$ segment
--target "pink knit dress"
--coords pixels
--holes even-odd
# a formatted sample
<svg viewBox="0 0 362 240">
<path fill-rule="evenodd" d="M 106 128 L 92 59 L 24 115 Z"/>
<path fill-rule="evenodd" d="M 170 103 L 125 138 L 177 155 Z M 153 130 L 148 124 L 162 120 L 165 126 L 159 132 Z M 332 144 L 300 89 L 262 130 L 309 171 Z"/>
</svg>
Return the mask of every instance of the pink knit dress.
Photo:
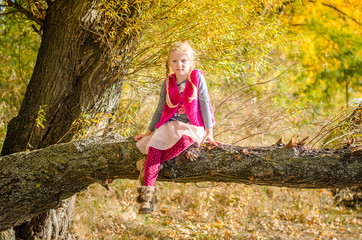
<svg viewBox="0 0 362 240">
<path fill-rule="evenodd" d="M 148 154 L 149 146 L 161 150 L 165 150 L 169 149 L 177 143 L 183 135 L 190 137 L 196 143 L 200 144 L 205 134 L 204 128 L 195 126 L 190 123 L 186 123 L 179 121 L 168 121 L 159 128 L 155 130 L 155 132 L 151 135 L 146 136 L 136 143 L 136 144 L 140 151 L 144 154 Z"/>
</svg>

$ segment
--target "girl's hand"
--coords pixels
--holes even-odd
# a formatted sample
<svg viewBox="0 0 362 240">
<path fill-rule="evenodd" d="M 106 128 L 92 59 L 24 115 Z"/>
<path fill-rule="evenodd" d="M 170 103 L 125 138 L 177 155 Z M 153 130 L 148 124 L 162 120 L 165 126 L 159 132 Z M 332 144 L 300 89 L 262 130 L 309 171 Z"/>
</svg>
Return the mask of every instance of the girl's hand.
<svg viewBox="0 0 362 240">
<path fill-rule="evenodd" d="M 201 143 L 202 144 L 206 142 L 208 142 L 216 146 L 218 146 L 222 145 L 222 143 L 218 141 L 215 141 L 213 138 L 213 133 L 212 128 L 207 128 L 209 129 L 205 129 L 206 133 L 206 135 Z"/>
<path fill-rule="evenodd" d="M 152 134 L 152 131 L 148 130 L 145 134 L 140 134 L 135 136 L 134 138 L 136 141 L 140 141 L 142 138 L 151 134 Z"/>
</svg>

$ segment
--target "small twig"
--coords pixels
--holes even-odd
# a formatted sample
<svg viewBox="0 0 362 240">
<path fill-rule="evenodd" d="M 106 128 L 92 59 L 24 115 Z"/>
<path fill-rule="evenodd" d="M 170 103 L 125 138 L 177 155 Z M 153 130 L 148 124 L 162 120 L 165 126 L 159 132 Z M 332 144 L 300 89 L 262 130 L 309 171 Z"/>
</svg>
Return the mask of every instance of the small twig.
<svg viewBox="0 0 362 240">
<path fill-rule="evenodd" d="M 135 95 L 131 102 L 129 103 L 128 104 L 119 115 L 117 118 L 107 124 L 105 128 L 103 130 L 107 129 L 108 128 L 113 125 L 116 121 L 120 119 L 122 115 L 126 112 L 126 110 L 130 108 L 130 107 L 135 101 L 137 97 L 137 94 L 135 94 Z M 107 131 L 104 131 L 104 135 L 106 132 Z M 126 123 L 125 121 L 124 123 Z"/>
<path fill-rule="evenodd" d="M 268 83 L 272 82 L 276 80 L 281 76 L 283 75 L 290 69 L 296 65 L 300 63 L 301 62 L 297 62 L 293 64 L 285 70 L 275 77 L 271 79 L 261 82 L 257 81 L 259 82 L 249 85 L 245 86 L 237 90 L 230 95 L 225 99 L 216 107 L 215 114 L 223 104 L 229 100 L 232 96 L 241 91 L 247 89 L 251 87 Z M 259 80 L 263 78 L 266 74 L 263 75 L 263 76 L 259 78 Z"/>
<path fill-rule="evenodd" d="M 357 20 L 350 16 L 345 13 L 334 6 L 324 3 L 321 3 L 321 4 L 330 8 L 334 10 L 347 17 L 348 18 L 349 18 L 353 21 L 359 25 L 360 25 L 362 24 L 357 21 Z M 313 2 L 315 1 L 310 1 Z"/>
<path fill-rule="evenodd" d="M 31 26 L 36 33 L 41 37 L 42 37 L 42 35 L 41 30 L 42 32 L 41 28 L 38 30 L 35 25 L 32 24 Z"/>
<path fill-rule="evenodd" d="M 215 186 L 210 186 L 208 185 L 204 187 L 197 185 L 197 182 L 194 182 L 194 185 L 199 188 L 212 188 Z"/>
<path fill-rule="evenodd" d="M 342 113 L 338 114 L 334 117 L 326 124 L 325 124 L 319 132 L 308 144 L 312 143 L 315 139 L 315 143 L 311 146 L 313 147 L 320 141 L 333 131 L 339 128 L 344 123 L 348 121 L 353 115 L 353 114 L 350 115 L 346 117 L 347 116 Z M 335 126 L 330 128 L 326 128 L 331 125 L 335 123 Z"/>
<path fill-rule="evenodd" d="M 346 136 L 352 134 L 350 133 L 346 133 L 338 137 L 334 138 L 327 142 L 322 145 L 322 148 L 326 146 L 332 142 L 333 142 Z"/>
<path fill-rule="evenodd" d="M 178 2 L 174 5 L 165 11 L 164 11 L 157 15 L 153 17 L 153 21 L 159 19 L 167 13 L 168 13 L 179 5 L 181 5 L 181 3 L 185 0 L 182 0 Z"/>
</svg>

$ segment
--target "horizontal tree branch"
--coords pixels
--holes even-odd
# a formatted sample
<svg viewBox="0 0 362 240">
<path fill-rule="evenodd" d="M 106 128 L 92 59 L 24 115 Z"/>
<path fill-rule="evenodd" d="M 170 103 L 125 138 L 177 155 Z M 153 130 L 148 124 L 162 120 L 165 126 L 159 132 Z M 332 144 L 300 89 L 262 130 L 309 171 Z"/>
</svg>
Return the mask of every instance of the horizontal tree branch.
<svg viewBox="0 0 362 240">
<path fill-rule="evenodd" d="M 68 143 L 55 145 L 29 152 L 22 152 L 0 157 L 0 231 L 8 229 L 52 208 L 56 208 L 60 201 L 67 198 L 81 191 L 91 184 L 97 182 L 103 184 L 109 179 L 125 178 L 130 179 L 138 179 L 135 162 L 145 156 L 136 148 L 134 140 L 110 137 L 97 137 Z M 298 188 L 324 188 L 357 186 L 362 184 L 362 148 L 328 149 L 309 149 L 293 144 L 286 145 L 279 144 L 268 147 L 240 147 L 229 145 L 223 145 L 219 147 L 208 145 L 204 146 L 199 149 L 193 148 L 188 151 L 198 156 L 194 161 L 190 161 L 183 155 L 167 161 L 160 172 L 158 181 L 193 182 L 207 181 L 228 182 Z"/>
</svg>

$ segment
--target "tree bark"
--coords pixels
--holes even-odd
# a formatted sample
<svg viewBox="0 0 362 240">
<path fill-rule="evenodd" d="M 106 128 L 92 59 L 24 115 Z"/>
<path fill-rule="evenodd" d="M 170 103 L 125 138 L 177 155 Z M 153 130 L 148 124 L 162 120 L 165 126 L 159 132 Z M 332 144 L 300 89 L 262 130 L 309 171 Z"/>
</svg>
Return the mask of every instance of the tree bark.
<svg viewBox="0 0 362 240">
<path fill-rule="evenodd" d="M 129 45 L 122 54 L 126 56 L 122 66 L 110 67 L 111 59 L 111 51 L 96 33 L 101 16 L 101 0 L 91 1 L 56 1 L 48 8 L 44 26 L 42 40 L 33 74 L 28 86 L 19 114 L 9 122 L 7 134 L 2 151 L 2 155 L 8 154 L 25 150 L 29 143 L 34 149 L 41 148 L 57 143 L 67 132 L 73 122 L 83 113 L 95 114 L 102 112 L 113 112 L 117 110 L 123 82 L 122 76 L 126 74 L 128 64 L 131 60 L 132 42 L 123 42 L 125 46 Z M 34 127 L 40 106 L 43 106 L 46 113 L 46 120 L 44 124 L 44 128 Z M 70 134 L 63 138 L 63 142 L 70 141 L 74 137 Z"/>
<path fill-rule="evenodd" d="M 9 122 L 6 137 L 1 154 L 5 155 L 30 149 L 38 149 L 57 143 L 61 138 L 63 143 L 70 141 L 74 135 L 68 133 L 72 123 L 84 113 L 94 115 L 98 113 L 111 113 L 117 110 L 123 84 L 123 77 L 127 71 L 134 50 L 138 43 L 130 36 L 117 42 L 123 51 L 118 54 L 123 61 L 115 67 L 110 66 L 112 59 L 111 49 L 102 41 L 102 36 L 99 34 L 102 4 L 102 0 L 82 1 L 68 0 L 70 1 L 49 1 L 43 28 L 42 40 L 33 74 L 30 81 L 20 110 L 17 116 Z M 71 239 L 71 236 L 60 235 L 54 231 L 70 228 L 66 225 L 71 222 L 71 217 L 67 219 L 68 213 L 72 212 L 72 204 L 61 202 L 69 208 L 61 212 L 59 208 L 45 215 L 40 216 L 21 226 L 16 227 L 16 237 L 23 239 L 34 239 L 35 236 L 42 239 Z M 36 121 L 40 107 L 46 111 L 44 128 L 36 127 Z M 65 219 L 56 222 L 57 216 L 65 216 Z M 52 204 L 53 209 L 60 206 Z M 62 226 L 62 222 L 67 224 Z"/>
<path fill-rule="evenodd" d="M 0 184 L 0 203 L 0 230 L 4 230 L 14 226 L 57 206 L 62 200 L 70 197 L 93 183 L 97 182 L 104 185 L 108 179 L 124 178 L 133 179 L 138 178 L 135 162 L 144 156 L 139 151 L 135 145 L 135 141 L 130 139 L 96 137 L 75 142 L 54 145 L 40 150 L 12 154 L 0 158 L 0 176 L 2 180 Z M 308 149 L 299 146 L 291 147 L 278 145 L 267 147 L 240 147 L 228 145 L 217 147 L 207 145 L 199 149 L 191 149 L 198 157 L 191 162 L 183 155 L 170 160 L 163 164 L 158 180 L 163 181 L 188 182 L 213 181 L 222 182 L 235 182 L 247 184 L 267 185 L 298 188 L 321 188 L 362 186 L 362 148 L 328 149 Z"/>
</svg>

